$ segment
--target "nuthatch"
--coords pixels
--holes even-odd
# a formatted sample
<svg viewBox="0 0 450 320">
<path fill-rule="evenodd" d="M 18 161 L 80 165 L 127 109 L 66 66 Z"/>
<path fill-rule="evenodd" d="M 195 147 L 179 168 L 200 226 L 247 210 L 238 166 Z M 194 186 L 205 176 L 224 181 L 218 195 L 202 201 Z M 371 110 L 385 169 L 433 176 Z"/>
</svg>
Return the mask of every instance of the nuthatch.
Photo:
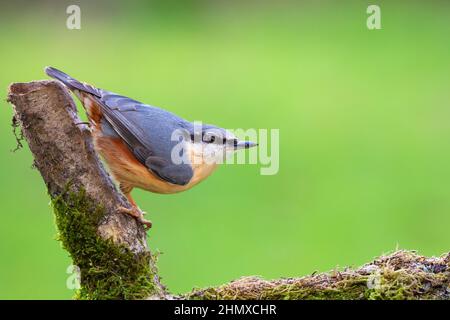
<svg viewBox="0 0 450 320">
<path fill-rule="evenodd" d="M 195 128 L 195 124 L 179 117 L 172 113 L 102 89 L 83 83 L 52 67 L 46 67 L 45 72 L 51 77 L 60 81 L 79 98 L 85 109 L 91 126 L 95 149 L 105 160 L 114 178 L 119 184 L 121 190 L 133 206 L 133 209 L 119 208 L 121 212 L 132 215 L 148 227 L 151 227 L 151 222 L 143 218 L 143 213 L 137 206 L 131 195 L 132 189 L 136 187 L 156 193 L 169 194 L 188 190 L 209 176 L 217 166 L 218 161 L 214 161 L 214 157 L 221 153 L 225 155 L 236 150 L 255 146 L 258 144 L 248 141 L 239 141 L 230 131 L 211 125 L 202 125 L 199 130 Z M 185 137 L 181 142 L 183 147 L 181 153 L 187 161 L 173 161 L 173 149 L 180 144 L 179 140 L 172 138 L 175 131 L 185 132 Z"/>
</svg>

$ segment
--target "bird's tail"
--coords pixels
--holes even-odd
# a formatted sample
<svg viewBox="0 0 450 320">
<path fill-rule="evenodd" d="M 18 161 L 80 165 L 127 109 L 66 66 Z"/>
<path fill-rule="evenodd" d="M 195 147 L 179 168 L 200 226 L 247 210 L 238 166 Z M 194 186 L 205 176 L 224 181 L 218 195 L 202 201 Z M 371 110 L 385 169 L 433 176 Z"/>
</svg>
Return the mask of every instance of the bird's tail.
<svg viewBox="0 0 450 320">
<path fill-rule="evenodd" d="M 73 84 L 80 83 L 79 81 L 75 79 L 63 72 L 55 68 L 51 67 L 45 67 L 45 71 L 47 75 L 62 82 L 64 84 L 71 89 L 73 89 L 77 87 Z"/>
<path fill-rule="evenodd" d="M 98 96 L 98 91 L 100 90 L 92 86 L 81 82 L 73 78 L 67 74 L 55 68 L 51 67 L 45 67 L 45 71 L 47 75 L 55 79 L 60 81 L 70 90 L 78 90 L 86 92 Z"/>
</svg>

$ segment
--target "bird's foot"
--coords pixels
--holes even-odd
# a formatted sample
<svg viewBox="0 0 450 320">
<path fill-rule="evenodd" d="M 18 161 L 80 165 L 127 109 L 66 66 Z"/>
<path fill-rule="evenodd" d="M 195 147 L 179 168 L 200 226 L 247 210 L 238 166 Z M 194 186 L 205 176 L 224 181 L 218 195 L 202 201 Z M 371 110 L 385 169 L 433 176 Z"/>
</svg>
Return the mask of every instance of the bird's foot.
<svg viewBox="0 0 450 320">
<path fill-rule="evenodd" d="M 150 229 L 152 226 L 152 222 L 148 220 L 144 219 L 143 215 L 147 213 L 143 211 L 138 208 L 133 206 L 132 208 L 119 207 L 118 210 L 121 213 L 130 215 L 134 217 L 140 222 L 143 224 L 146 230 Z"/>
</svg>

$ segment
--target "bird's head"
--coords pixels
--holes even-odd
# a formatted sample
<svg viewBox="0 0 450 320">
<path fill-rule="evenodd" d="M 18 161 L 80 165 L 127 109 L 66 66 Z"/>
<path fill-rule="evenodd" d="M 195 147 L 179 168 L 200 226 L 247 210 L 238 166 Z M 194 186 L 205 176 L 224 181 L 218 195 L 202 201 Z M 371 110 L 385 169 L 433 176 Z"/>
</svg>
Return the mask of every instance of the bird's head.
<svg viewBox="0 0 450 320">
<path fill-rule="evenodd" d="M 239 140 L 233 133 L 228 130 L 212 125 L 203 125 L 196 130 L 193 130 L 190 135 L 190 140 L 193 154 L 197 157 L 201 157 L 203 161 L 219 163 L 223 162 L 227 155 L 231 154 L 238 150 L 251 148 L 257 146 L 257 143 L 250 141 Z"/>
</svg>

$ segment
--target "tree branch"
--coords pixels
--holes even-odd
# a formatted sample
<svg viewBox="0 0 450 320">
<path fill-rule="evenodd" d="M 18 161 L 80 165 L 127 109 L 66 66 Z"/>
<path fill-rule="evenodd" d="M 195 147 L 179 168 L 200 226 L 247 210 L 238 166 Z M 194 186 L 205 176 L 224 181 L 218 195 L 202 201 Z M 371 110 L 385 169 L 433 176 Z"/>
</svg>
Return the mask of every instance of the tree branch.
<svg viewBox="0 0 450 320">
<path fill-rule="evenodd" d="M 292 300 L 303 299 L 350 299 L 354 300 L 369 299 L 450 299 L 450 253 L 438 258 L 427 258 L 410 251 L 398 251 L 389 255 L 378 257 L 374 261 L 354 270 L 349 268 L 342 271 L 337 270 L 330 272 L 298 278 L 288 278 L 269 281 L 256 277 L 245 277 L 221 286 L 202 289 L 195 289 L 191 292 L 180 297 L 184 299 L 276 299 Z"/>
<path fill-rule="evenodd" d="M 13 124 L 19 124 L 33 154 L 35 165 L 43 177 L 53 204 L 59 238 L 81 272 L 81 287 L 77 294 L 80 299 L 317 299 L 450 299 L 450 254 L 437 258 L 426 258 L 409 251 L 399 251 L 387 256 L 382 256 L 358 269 L 348 269 L 298 278 L 289 278 L 269 281 L 256 277 L 245 277 L 221 286 L 194 290 L 186 295 L 170 296 L 158 279 L 155 259 L 147 248 L 145 231 L 141 224 L 131 217 L 118 212 L 117 208 L 121 206 L 131 208 L 125 197 L 117 190 L 95 153 L 89 129 L 77 116 L 75 104 L 65 87 L 54 81 L 36 81 L 28 83 L 15 83 L 10 86 L 8 99 L 14 106 Z"/>
<path fill-rule="evenodd" d="M 34 158 L 34 164 L 41 174 L 45 182 L 54 207 L 60 240 L 68 251 L 81 272 L 81 298 L 130 298 L 152 296 L 164 296 L 165 292 L 157 277 L 154 260 L 147 247 L 145 229 L 133 218 L 118 212 L 117 207 L 131 207 L 124 196 L 115 187 L 95 153 L 89 129 L 77 116 L 76 107 L 68 91 L 56 81 L 37 81 L 28 83 L 15 83 L 10 86 L 8 99 L 14 106 L 14 121 L 19 123 Z M 111 286 L 118 286 L 113 291 Z"/>
</svg>

